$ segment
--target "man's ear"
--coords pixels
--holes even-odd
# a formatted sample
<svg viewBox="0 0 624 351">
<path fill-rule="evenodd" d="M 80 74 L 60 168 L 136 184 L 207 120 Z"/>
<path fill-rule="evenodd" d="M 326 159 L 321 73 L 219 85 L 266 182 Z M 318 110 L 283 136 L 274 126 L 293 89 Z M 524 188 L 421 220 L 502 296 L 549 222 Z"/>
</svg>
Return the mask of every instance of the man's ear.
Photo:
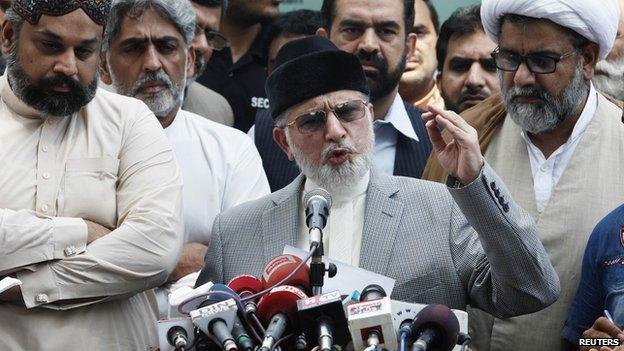
<svg viewBox="0 0 624 351">
<path fill-rule="evenodd" d="M 102 53 L 101 56 L 99 69 L 100 75 L 100 80 L 104 83 L 108 85 L 112 85 L 112 80 L 111 75 L 109 71 L 109 67 L 106 53 Z"/>
<path fill-rule="evenodd" d="M 1 36 L 1 45 L 2 53 L 4 56 L 8 55 L 12 46 L 14 41 L 15 31 L 13 25 L 11 21 L 5 20 L 3 24 L 2 23 L 0 38 Z"/>
<path fill-rule="evenodd" d="M 599 60 L 599 56 L 600 50 L 598 44 L 591 42 L 583 47 L 581 52 L 583 59 L 583 74 L 584 78 L 588 81 L 592 79 L 594 75 L 596 65 Z"/>
<path fill-rule="evenodd" d="M 329 31 L 327 30 L 323 27 L 319 27 L 316 31 L 316 35 L 319 36 L 329 39 Z"/>
<path fill-rule="evenodd" d="M 294 158 L 287 140 L 284 129 L 278 127 L 274 127 L 273 132 L 273 138 L 280 148 L 287 156 L 290 161 L 294 161 Z"/>
<path fill-rule="evenodd" d="M 189 78 L 193 77 L 196 73 L 195 72 L 195 68 L 196 52 L 193 47 L 194 46 L 190 45 L 188 50 L 187 55 L 186 77 Z"/>
</svg>

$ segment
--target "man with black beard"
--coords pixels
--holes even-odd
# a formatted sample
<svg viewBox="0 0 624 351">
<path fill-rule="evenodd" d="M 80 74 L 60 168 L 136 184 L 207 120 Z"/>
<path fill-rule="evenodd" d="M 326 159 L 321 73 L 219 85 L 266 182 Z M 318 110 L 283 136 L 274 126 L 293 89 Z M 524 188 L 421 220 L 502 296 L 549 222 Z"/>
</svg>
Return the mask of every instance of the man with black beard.
<svg viewBox="0 0 624 351">
<path fill-rule="evenodd" d="M 410 32 L 414 21 L 414 0 L 324 0 L 321 11 L 324 24 L 315 34 L 329 38 L 339 49 L 356 55 L 362 64 L 371 93 L 371 101 L 374 107 L 374 124 L 375 144 L 373 152 L 373 168 L 377 171 L 386 174 L 420 178 L 431 151 L 431 144 L 419 111 L 409 103 L 404 101 L 398 93 L 399 82 L 406 66 L 408 53 L 412 51 L 416 41 L 416 34 Z M 265 145 L 259 147 L 263 156 L 268 154 L 267 174 L 279 174 L 279 179 L 271 178 L 272 190 L 276 190 L 292 181 L 299 173 L 292 156 L 287 157 L 279 151 L 277 144 L 271 141 L 272 125 L 266 123 L 262 126 L 256 125 L 256 143 L 260 137 Z"/>
<path fill-rule="evenodd" d="M 486 159 L 504 180 L 520 205 L 532 214 L 538 224 L 538 233 L 560 278 L 562 291 L 559 301 L 543 311 L 531 315 L 503 320 L 494 318 L 476 309 L 469 312 L 474 346 L 479 350 L 511 350 L 520 345 L 527 350 L 562 350 L 561 330 L 579 282 L 581 261 L 589 235 L 600 220 L 624 201 L 624 182 L 620 181 L 624 170 L 624 127 L 621 109 L 596 90 L 591 82 L 598 61 L 608 56 L 616 36 L 619 16 L 618 0 L 596 2 L 561 0 L 483 0 L 481 7 L 481 18 L 486 33 L 498 46 L 492 55 L 498 69 L 502 96 L 492 96 L 462 114 L 479 132 L 480 144 Z M 436 161 L 432 159 L 428 165 L 428 172 Z M 442 181 L 441 171 L 434 179 Z"/>
<path fill-rule="evenodd" d="M 219 51 L 214 52 L 206 70 L 196 81 L 224 96 L 232 107 L 234 114 L 234 128 L 247 132 L 253 124 L 257 110 L 268 108 L 269 103 L 265 93 L 264 86 L 267 75 L 267 52 L 269 43 L 266 37 L 266 25 L 279 15 L 278 6 L 281 0 L 230 0 L 221 23 L 221 31 L 229 43 L 229 47 Z"/>
<path fill-rule="evenodd" d="M 97 88 L 99 55 L 111 1 L 45 1 L 16 0 L 7 12 L 7 19 L 2 27 L 2 49 L 8 56 L 7 70 L 0 83 L 0 279 L 13 282 L 10 289 L 0 291 L 0 348 L 11 350 L 63 350 L 86 344 L 92 350 L 145 350 L 158 339 L 154 329 L 144 327 L 141 323 L 154 320 L 152 288 L 163 284 L 176 264 L 182 244 L 181 199 L 182 182 L 172 148 L 152 112 L 141 102 Z"/>
</svg>

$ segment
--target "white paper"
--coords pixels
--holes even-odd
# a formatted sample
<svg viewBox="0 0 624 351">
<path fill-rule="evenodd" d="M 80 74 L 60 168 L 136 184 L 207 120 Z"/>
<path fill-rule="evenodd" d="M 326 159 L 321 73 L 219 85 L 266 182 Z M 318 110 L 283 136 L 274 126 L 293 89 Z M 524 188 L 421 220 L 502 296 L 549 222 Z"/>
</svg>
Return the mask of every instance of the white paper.
<svg viewBox="0 0 624 351">
<path fill-rule="evenodd" d="M 355 290 L 362 291 L 367 285 L 374 284 L 380 285 L 385 291 L 388 297 L 391 295 L 395 285 L 395 280 L 391 278 L 340 262 L 323 257 L 324 263 L 334 263 L 337 268 L 337 273 L 335 277 L 331 278 L 325 276 L 323 290 L 323 292 L 340 291 L 342 295 L 349 295 Z M 283 253 L 297 256 L 303 259 L 307 256 L 308 252 L 291 246 L 286 245 L 284 249 Z"/>
<path fill-rule="evenodd" d="M 19 280 L 11 277 L 7 277 L 1 280 L 0 281 L 0 293 L 1 293 L 9 289 L 22 284 L 23 283 Z"/>
</svg>

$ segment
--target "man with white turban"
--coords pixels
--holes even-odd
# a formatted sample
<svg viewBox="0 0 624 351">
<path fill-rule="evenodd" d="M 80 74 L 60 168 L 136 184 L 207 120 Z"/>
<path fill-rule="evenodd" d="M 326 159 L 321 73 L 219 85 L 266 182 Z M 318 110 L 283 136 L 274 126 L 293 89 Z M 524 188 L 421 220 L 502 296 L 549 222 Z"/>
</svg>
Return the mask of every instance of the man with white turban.
<svg viewBox="0 0 624 351">
<path fill-rule="evenodd" d="M 483 0 L 481 10 L 482 21 L 487 35 L 499 45 L 493 54 L 498 70 L 501 93 L 464 112 L 462 116 L 478 130 L 482 151 L 488 163 L 492 165 L 510 187 L 514 198 L 536 218 L 540 238 L 561 280 L 561 296 L 555 304 L 538 313 L 509 319 L 497 319 L 477 309 L 470 309 L 470 327 L 474 348 L 479 351 L 514 350 L 548 351 L 564 349 L 563 340 L 560 336 L 567 312 L 579 283 L 582 256 L 590 233 L 599 220 L 624 201 L 624 131 L 621 108 L 596 91 L 591 82 L 597 62 L 608 55 L 616 37 L 619 15 L 619 0 Z M 431 158 L 423 175 L 424 179 L 442 180 L 442 173 Z"/>
</svg>

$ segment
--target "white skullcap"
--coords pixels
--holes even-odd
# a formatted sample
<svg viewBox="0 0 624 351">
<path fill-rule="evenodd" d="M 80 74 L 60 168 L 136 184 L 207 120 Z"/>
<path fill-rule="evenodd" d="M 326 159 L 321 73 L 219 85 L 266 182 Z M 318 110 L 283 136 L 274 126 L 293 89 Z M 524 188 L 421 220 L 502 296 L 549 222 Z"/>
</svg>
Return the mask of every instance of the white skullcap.
<svg viewBox="0 0 624 351">
<path fill-rule="evenodd" d="M 513 14 L 542 19 L 547 19 L 557 24 L 575 31 L 589 40 L 600 45 L 600 59 L 604 59 L 610 52 L 616 37 L 620 12 L 618 0 L 482 0 L 481 9 L 481 18 L 486 33 L 493 41 L 498 43 L 498 33 L 502 17 L 507 14 Z"/>
</svg>

